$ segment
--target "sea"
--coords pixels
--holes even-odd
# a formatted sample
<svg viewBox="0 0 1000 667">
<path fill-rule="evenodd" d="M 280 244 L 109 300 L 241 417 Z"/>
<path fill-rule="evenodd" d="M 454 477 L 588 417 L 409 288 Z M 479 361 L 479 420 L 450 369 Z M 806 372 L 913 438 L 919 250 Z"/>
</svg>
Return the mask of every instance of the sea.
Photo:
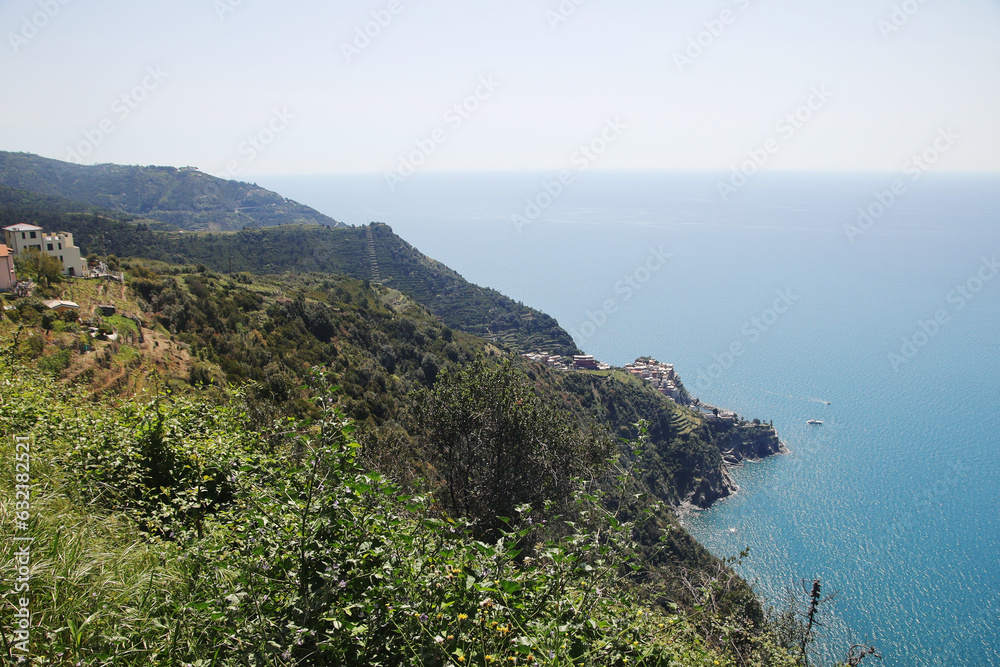
<svg viewBox="0 0 1000 667">
<path fill-rule="evenodd" d="M 742 178 L 719 172 L 420 172 L 392 185 L 380 174 L 281 176 L 258 178 L 260 184 L 350 224 L 386 222 L 409 243 L 475 282 L 554 316 L 586 352 L 617 366 L 646 355 L 675 365 L 690 393 L 749 419 L 771 420 L 790 453 L 731 470 L 738 494 L 683 519 L 691 532 L 716 555 L 729 558 L 750 550 L 736 567 L 770 603 L 781 606 L 818 578 L 825 598 L 816 660 L 844 659 L 850 644 L 873 643 L 887 667 L 1000 665 L 1000 175 L 909 170 L 896 173 L 761 172 Z"/>
</svg>

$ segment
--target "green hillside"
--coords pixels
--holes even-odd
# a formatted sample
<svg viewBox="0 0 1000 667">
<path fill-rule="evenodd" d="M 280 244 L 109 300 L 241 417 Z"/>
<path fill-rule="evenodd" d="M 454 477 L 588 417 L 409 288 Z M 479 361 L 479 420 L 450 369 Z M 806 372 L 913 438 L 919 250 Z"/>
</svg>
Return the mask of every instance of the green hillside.
<svg viewBox="0 0 1000 667">
<path fill-rule="evenodd" d="M 11 493 L 0 496 L 0 573 L 14 582 L 21 562 L 29 562 L 30 595 L 0 607 L 0 624 L 11 629 L 21 608 L 30 610 L 30 629 L 22 633 L 4 631 L 2 651 L 11 662 L 28 653 L 34 664 L 152 666 L 189 665 L 245 666 L 496 665 L 741 667 L 746 664 L 790 667 L 802 664 L 792 635 L 782 634 L 782 624 L 748 615 L 735 595 L 742 585 L 723 567 L 688 574 L 694 599 L 677 598 L 659 585 L 661 571 L 647 564 L 634 538 L 645 520 L 625 518 L 598 488 L 585 484 L 567 497 L 566 513 L 531 522 L 531 507 L 521 507 L 497 540 L 477 540 L 475 523 L 441 512 L 432 492 L 408 493 L 361 462 L 351 425 L 342 418 L 321 375 L 314 375 L 316 415 L 310 420 L 258 420 L 255 400 L 237 391 L 225 405 L 168 395 L 97 403 L 26 366 L 0 366 L 6 406 L 0 417 L 0 481 L 9 488 L 30 482 L 28 509 L 18 508 Z M 18 451 L 30 462 L 30 474 L 14 470 Z M 622 467 L 621 493 L 629 490 L 631 475 Z"/>
<path fill-rule="evenodd" d="M 811 639 L 795 609 L 768 611 L 728 562 L 714 558 L 687 533 L 674 510 L 685 502 L 704 507 L 732 491 L 723 460 L 765 457 L 781 448 L 773 428 L 757 421 L 725 420 L 676 404 L 630 373 L 559 371 L 523 360 L 518 351 L 578 352 L 575 344 L 551 317 L 476 285 L 424 255 L 379 223 L 361 227 L 296 224 L 207 232 L 168 230 L 165 221 L 55 195 L 0 186 L 0 223 L 31 222 L 71 232 L 85 252 L 99 254 L 124 273 L 124 281 L 74 280 L 47 286 L 2 312 L 0 482 L 13 489 L 15 436 L 32 439 L 31 511 L 21 520 L 14 496 L 0 494 L 0 575 L 15 577 L 14 537 L 31 535 L 37 560 L 32 574 L 35 653 L 55 664 L 120 665 L 596 665 L 798 666 Z M 39 299 L 73 299 L 81 309 L 56 316 Z M 0 606 L 0 627 L 11 627 L 16 605 Z M 16 655 L 6 635 L 1 650 Z"/>
<path fill-rule="evenodd" d="M 26 153 L 0 152 L 0 185 L 82 203 L 91 206 L 133 216 L 155 219 L 184 230 L 235 230 L 247 227 L 299 223 L 338 226 L 342 224 L 308 207 L 253 184 L 221 179 L 196 171 L 166 167 L 144 167 L 106 164 L 87 166 L 53 160 Z"/>
<path fill-rule="evenodd" d="M 76 297 L 83 320 L 52 318 L 36 300 L 19 300 L 0 325 L 8 346 L 0 372 L 7 388 L 0 429 L 8 448 L 14 435 L 30 434 L 35 442 L 33 473 L 40 484 L 30 529 L 44 564 L 36 569 L 38 640 L 74 663 L 102 664 L 100 655 L 116 655 L 115 664 L 162 664 L 214 655 L 217 664 L 395 664 L 405 654 L 416 664 L 447 664 L 445 653 L 484 665 L 552 653 L 549 664 L 600 665 L 625 659 L 638 664 L 741 665 L 739 655 L 754 656 L 759 664 L 796 664 L 782 644 L 776 617 L 769 621 L 748 587 L 685 533 L 670 506 L 722 472 L 719 451 L 703 421 L 627 374 L 567 373 L 525 364 L 481 339 L 446 328 L 424 307 L 390 287 L 322 274 L 252 276 L 126 259 L 127 289 L 87 280 L 53 286 L 51 296 Z M 607 433 L 629 437 L 606 463 L 584 453 L 593 483 L 576 494 L 569 485 L 528 484 L 510 500 L 523 518 L 509 522 L 509 534 L 480 541 L 492 504 L 473 515 L 451 511 L 447 457 L 430 447 L 442 422 L 464 442 L 489 436 L 482 415 L 499 409 L 504 446 L 521 437 L 538 448 L 536 464 L 501 467 L 478 483 L 512 494 L 507 476 L 573 470 L 571 454 L 607 442 Z M 78 343 L 87 325 L 118 333 L 118 339 Z M 444 387 L 459 379 L 480 394 L 479 406 Z M 303 495 L 319 464 L 324 490 L 314 501 Z M 289 541 L 308 544 L 309 557 L 280 558 Z M 141 321 L 99 314 L 98 304 L 112 303 Z M 103 608 L 84 634 L 70 632 Z M 671 432 L 678 411 L 691 428 Z M 479 471 L 492 465 L 478 454 L 469 460 Z M 61 545 L 72 545 L 64 558 L 48 559 Z M 570 448 L 547 448 L 552 438 L 563 438 Z M 0 513 L 13 512 L 13 500 L 3 497 Z M 5 521 L 0 534 L 11 538 L 14 522 Z M 303 566 L 318 577 L 304 585 Z M 486 629 L 459 620 L 487 620 Z M 410 611 L 384 617 L 386 607 Z M 264 522 L 250 530 L 247 516 Z"/>
<path fill-rule="evenodd" d="M 200 265 L 228 274 L 243 271 L 259 274 L 322 272 L 376 282 L 400 290 L 433 311 L 448 327 L 484 337 L 515 350 L 570 355 L 580 353 L 569 334 L 550 316 L 512 300 L 494 290 L 469 283 L 456 272 L 426 256 L 392 232 L 389 226 L 377 223 L 364 227 L 337 227 L 298 224 L 240 230 L 236 232 L 164 232 L 160 221 L 136 218 L 56 198 L 0 187 L 0 227 L 25 221 L 71 233 L 84 254 L 138 257 L 167 262 Z"/>
</svg>

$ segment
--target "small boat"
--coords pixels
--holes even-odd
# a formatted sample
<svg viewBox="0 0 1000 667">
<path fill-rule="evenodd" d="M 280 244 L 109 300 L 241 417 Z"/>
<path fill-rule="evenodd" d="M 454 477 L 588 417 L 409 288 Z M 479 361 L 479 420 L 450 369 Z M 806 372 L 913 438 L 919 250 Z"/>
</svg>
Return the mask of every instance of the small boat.
<svg viewBox="0 0 1000 667">
<path fill-rule="evenodd" d="M 814 419 L 807 421 L 807 424 L 812 425 L 822 425 L 824 421 Z"/>
</svg>

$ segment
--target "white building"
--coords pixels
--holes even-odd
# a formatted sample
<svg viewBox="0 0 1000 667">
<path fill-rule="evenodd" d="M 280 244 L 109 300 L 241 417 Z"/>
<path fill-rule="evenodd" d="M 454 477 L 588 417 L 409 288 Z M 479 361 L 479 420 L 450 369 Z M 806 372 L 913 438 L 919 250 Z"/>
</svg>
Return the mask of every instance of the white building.
<svg viewBox="0 0 1000 667">
<path fill-rule="evenodd" d="M 4 228 L 5 240 L 6 245 L 12 250 L 15 256 L 21 254 L 26 250 L 33 247 L 41 252 L 42 246 L 41 247 L 43 233 L 42 228 L 29 224 L 21 223 Z"/>
<path fill-rule="evenodd" d="M 63 266 L 63 272 L 70 276 L 83 277 L 86 273 L 86 261 L 82 258 L 79 248 L 75 246 L 72 234 L 67 232 L 58 232 L 58 233 L 43 236 L 43 252 L 59 259 Z"/>
<path fill-rule="evenodd" d="M 20 255 L 25 251 L 32 248 L 56 258 L 61 262 L 65 275 L 81 277 L 86 275 L 86 264 L 81 255 L 79 248 L 74 245 L 73 236 L 67 232 L 60 232 L 53 234 L 45 234 L 41 227 L 24 223 L 21 223 L 3 228 L 6 244 L 13 251 L 14 255 Z"/>
</svg>

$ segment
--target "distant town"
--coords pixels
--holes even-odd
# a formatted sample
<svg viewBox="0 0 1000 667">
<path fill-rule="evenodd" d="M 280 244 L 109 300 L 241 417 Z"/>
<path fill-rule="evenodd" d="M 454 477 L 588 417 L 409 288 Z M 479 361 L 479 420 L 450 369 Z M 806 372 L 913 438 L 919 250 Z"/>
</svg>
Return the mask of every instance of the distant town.
<svg viewBox="0 0 1000 667">
<path fill-rule="evenodd" d="M 674 365 L 660 362 L 651 357 L 640 357 L 633 362 L 625 365 L 623 370 L 649 383 L 659 392 L 675 402 L 693 408 L 711 421 L 733 422 L 739 420 L 738 415 L 734 412 L 714 407 L 690 396 L 684 388 L 680 378 L 675 371 Z M 539 352 L 521 355 L 532 362 L 544 364 L 553 369 L 565 371 L 606 371 L 614 369 L 611 365 L 597 360 L 591 355 L 577 355 L 567 357 Z"/>
<path fill-rule="evenodd" d="M 640 357 L 634 362 L 625 365 L 624 370 L 650 383 L 659 391 L 676 402 L 682 402 L 682 388 L 675 372 L 673 364 L 662 363 L 650 357 Z M 598 361 L 593 355 L 575 355 L 571 358 L 543 353 L 528 353 L 521 356 L 531 361 L 544 364 L 554 369 L 568 371 L 606 371 L 612 369 L 612 365 Z"/>
</svg>

